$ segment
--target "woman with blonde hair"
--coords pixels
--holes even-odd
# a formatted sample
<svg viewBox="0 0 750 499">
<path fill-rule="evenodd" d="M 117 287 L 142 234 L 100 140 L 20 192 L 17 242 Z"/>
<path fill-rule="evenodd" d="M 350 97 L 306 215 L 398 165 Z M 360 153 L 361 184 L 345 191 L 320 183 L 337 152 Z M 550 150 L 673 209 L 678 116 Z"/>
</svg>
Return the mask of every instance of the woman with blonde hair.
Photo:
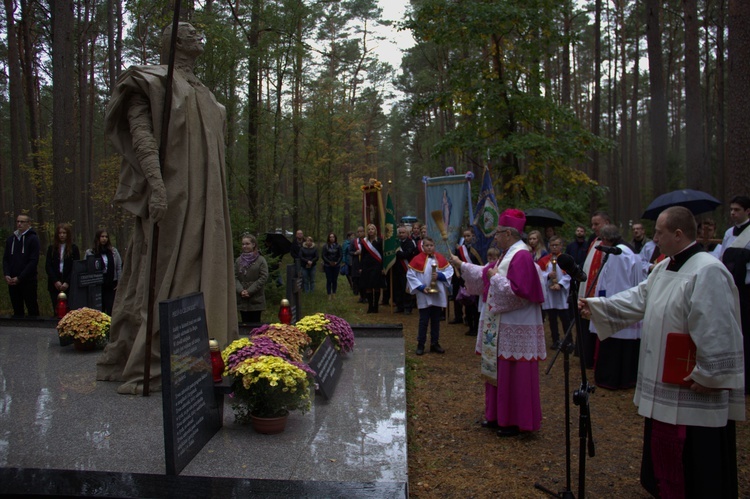
<svg viewBox="0 0 750 499">
<path fill-rule="evenodd" d="M 377 227 L 373 224 L 367 224 L 366 237 L 362 239 L 361 267 L 360 289 L 363 290 L 368 301 L 368 308 L 367 313 L 377 313 L 381 293 L 381 289 L 385 287 L 385 281 L 382 270 L 383 270 L 383 241 L 377 236 Z"/>
<path fill-rule="evenodd" d="M 532 257 L 533 255 L 534 262 L 538 262 L 541 258 L 548 254 L 543 240 L 541 232 L 538 230 L 533 230 L 528 233 L 528 244 L 531 249 Z"/>
<path fill-rule="evenodd" d="M 80 260 L 80 255 L 79 248 L 72 242 L 72 226 L 67 223 L 61 223 L 56 226 L 53 243 L 49 245 L 46 256 L 45 268 L 48 278 L 47 285 L 51 300 L 53 313 L 56 309 L 57 297 L 60 292 L 66 292 L 69 288 L 71 274 L 74 260 Z"/>
</svg>

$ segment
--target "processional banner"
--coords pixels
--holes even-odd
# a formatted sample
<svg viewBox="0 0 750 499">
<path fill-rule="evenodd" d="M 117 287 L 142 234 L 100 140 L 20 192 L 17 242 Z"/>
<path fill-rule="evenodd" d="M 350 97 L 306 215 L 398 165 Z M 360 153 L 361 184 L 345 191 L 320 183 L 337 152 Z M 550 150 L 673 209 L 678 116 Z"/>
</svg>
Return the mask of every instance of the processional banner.
<svg viewBox="0 0 750 499">
<path fill-rule="evenodd" d="M 361 186 L 360 188 L 363 193 L 363 218 L 365 229 L 370 223 L 374 224 L 377 229 L 378 237 L 384 238 L 384 228 L 385 218 L 384 207 L 382 197 L 382 183 L 376 179 L 370 178 L 367 184 Z"/>
<path fill-rule="evenodd" d="M 499 213 L 489 169 L 485 165 L 481 187 L 475 211 L 475 216 L 472 221 L 475 237 L 475 241 L 474 246 L 477 250 L 484 261 L 487 262 L 487 251 L 493 242 L 499 219 Z"/>
<path fill-rule="evenodd" d="M 428 235 L 436 241 L 436 250 L 446 255 L 452 252 L 461 236 L 462 225 L 467 208 L 469 212 L 469 220 L 474 219 L 470 199 L 470 181 L 473 176 L 470 172 L 465 175 L 450 175 L 439 177 L 424 177 L 425 189 L 425 219 Z"/>
</svg>

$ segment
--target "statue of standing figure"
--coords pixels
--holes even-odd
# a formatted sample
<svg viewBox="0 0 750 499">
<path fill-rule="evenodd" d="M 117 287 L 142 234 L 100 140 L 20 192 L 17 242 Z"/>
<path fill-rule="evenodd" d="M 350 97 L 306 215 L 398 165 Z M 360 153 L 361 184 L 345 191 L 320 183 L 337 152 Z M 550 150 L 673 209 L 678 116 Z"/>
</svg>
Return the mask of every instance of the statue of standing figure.
<svg viewBox="0 0 750 499">
<path fill-rule="evenodd" d="M 225 175 L 225 109 L 193 73 L 196 58 L 204 51 L 203 35 L 190 24 L 180 22 L 176 41 L 173 89 L 167 148 L 163 166 L 159 161 L 159 147 L 164 109 L 171 25 L 162 33 L 162 65 L 134 66 L 125 71 L 118 81 L 108 106 L 105 121 L 106 133 L 123 159 L 118 189 L 114 201 L 136 216 L 134 231 L 127 249 L 113 309 L 110 340 L 97 364 L 97 379 L 122 382 L 118 389 L 121 394 L 142 394 L 147 331 L 149 278 L 152 271 L 156 272 L 155 300 L 152 315 L 154 335 L 151 346 L 152 366 L 149 385 L 149 391 L 160 391 L 160 339 L 158 323 L 158 302 L 202 290 L 204 295 L 206 319 L 209 336 L 216 338 L 222 348 L 238 337 L 236 303 L 234 294 L 233 249 Z M 159 226 L 156 269 L 150 269 L 152 228 L 157 222 Z"/>
</svg>

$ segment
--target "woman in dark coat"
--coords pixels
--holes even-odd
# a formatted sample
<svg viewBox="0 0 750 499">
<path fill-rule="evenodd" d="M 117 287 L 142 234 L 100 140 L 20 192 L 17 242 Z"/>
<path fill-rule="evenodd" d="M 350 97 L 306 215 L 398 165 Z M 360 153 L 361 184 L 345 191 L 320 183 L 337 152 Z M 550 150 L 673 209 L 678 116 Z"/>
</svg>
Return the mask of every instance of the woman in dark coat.
<svg viewBox="0 0 750 499">
<path fill-rule="evenodd" d="M 315 269 L 318 258 L 318 253 L 312 238 L 313 237 L 307 236 L 300 250 L 300 264 L 302 272 L 304 292 L 306 293 L 314 291 L 315 283 Z"/>
<path fill-rule="evenodd" d="M 48 278 L 47 285 L 51 300 L 53 315 L 56 309 L 57 297 L 60 292 L 67 292 L 69 287 L 71 274 L 74 260 L 80 260 L 80 253 L 78 248 L 72 241 L 72 225 L 65 223 L 57 224 L 53 243 L 49 245 L 46 256 L 46 262 L 45 267 Z"/>
<path fill-rule="evenodd" d="M 378 304 L 380 299 L 381 289 L 385 287 L 385 282 L 383 274 L 383 241 L 377 235 L 377 227 L 373 224 L 367 225 L 367 237 L 362 240 L 361 265 L 360 289 L 363 290 L 368 301 L 368 308 L 367 313 L 378 313 Z"/>
<path fill-rule="evenodd" d="M 112 245 L 106 229 L 100 229 L 96 231 L 93 248 L 87 250 L 85 256 L 95 256 L 104 275 L 104 280 L 102 286 L 102 311 L 111 316 L 116 292 L 119 279 L 122 272 L 122 259 L 117 249 Z"/>
<path fill-rule="evenodd" d="M 341 264 L 343 257 L 343 252 L 342 248 L 337 241 L 337 237 L 334 233 L 330 233 L 324 246 L 322 252 L 323 266 L 326 277 L 326 288 L 329 300 L 333 299 L 337 290 L 337 283 Z"/>
</svg>

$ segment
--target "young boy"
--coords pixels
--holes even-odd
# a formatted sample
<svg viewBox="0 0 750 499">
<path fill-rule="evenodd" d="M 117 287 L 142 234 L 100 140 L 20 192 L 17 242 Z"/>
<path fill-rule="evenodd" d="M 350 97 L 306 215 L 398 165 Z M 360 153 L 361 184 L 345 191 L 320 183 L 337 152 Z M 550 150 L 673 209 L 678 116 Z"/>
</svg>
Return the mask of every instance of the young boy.
<svg viewBox="0 0 750 499">
<path fill-rule="evenodd" d="M 536 262 L 542 271 L 543 280 L 542 284 L 545 300 L 542 306 L 543 312 L 549 320 L 549 325 L 553 343 L 551 348 L 556 351 L 561 345 L 561 341 L 568 329 L 570 322 L 568 312 L 568 296 L 571 280 L 569 276 L 557 266 L 556 262 L 563 250 L 563 239 L 559 236 L 552 236 L 549 241 L 550 253 Z M 562 325 L 562 337 L 559 331 L 558 324 L 558 317 Z"/>
<path fill-rule="evenodd" d="M 439 344 L 439 331 L 441 310 L 447 306 L 447 293 L 450 287 L 453 269 L 447 260 L 440 254 L 435 252 L 435 241 L 426 235 L 422 240 L 422 247 L 423 251 L 411 260 L 407 273 L 407 281 L 411 294 L 416 295 L 419 312 L 418 344 L 415 355 L 423 355 L 427 332 L 428 322 L 430 326 L 430 333 L 431 341 L 430 352 L 441 353 L 446 352 Z M 431 283 L 433 279 L 433 270 L 436 274 L 436 288 L 435 292 L 429 292 Z"/>
</svg>

